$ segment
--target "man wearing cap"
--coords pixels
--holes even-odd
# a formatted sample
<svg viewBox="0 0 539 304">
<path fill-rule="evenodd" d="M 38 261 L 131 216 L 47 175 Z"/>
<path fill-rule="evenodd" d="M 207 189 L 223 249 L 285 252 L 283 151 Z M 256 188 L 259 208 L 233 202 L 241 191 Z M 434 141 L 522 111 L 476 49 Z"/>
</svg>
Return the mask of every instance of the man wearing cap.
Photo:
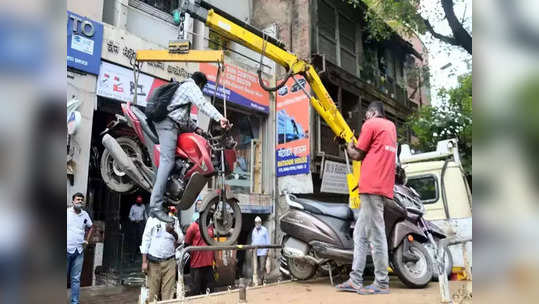
<svg viewBox="0 0 539 304">
<path fill-rule="evenodd" d="M 131 207 L 128 218 L 130 222 L 130 233 L 132 244 L 133 244 L 131 248 L 133 253 L 132 262 L 134 262 L 134 260 L 136 249 L 135 249 L 141 242 L 142 235 L 144 230 L 145 220 L 146 216 L 145 215 L 145 206 L 143 203 L 143 199 L 141 195 L 137 195 L 135 202 Z"/>
<path fill-rule="evenodd" d="M 262 220 L 258 215 L 255 219 L 255 227 L 252 232 L 252 245 L 269 245 L 270 243 L 269 234 L 266 227 L 262 226 Z M 265 266 L 267 257 L 268 249 L 264 248 L 265 249 L 257 249 L 257 254 L 258 276 L 262 284 L 264 282 Z"/>
</svg>

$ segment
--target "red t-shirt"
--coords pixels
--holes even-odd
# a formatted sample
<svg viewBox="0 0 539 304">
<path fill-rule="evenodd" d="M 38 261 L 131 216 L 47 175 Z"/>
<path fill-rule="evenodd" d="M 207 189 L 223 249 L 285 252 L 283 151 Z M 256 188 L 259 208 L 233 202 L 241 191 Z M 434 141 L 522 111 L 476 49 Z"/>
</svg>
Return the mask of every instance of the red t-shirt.
<svg viewBox="0 0 539 304">
<path fill-rule="evenodd" d="M 199 268 L 213 265 L 214 255 L 213 251 L 191 251 L 191 255 L 190 264 L 191 268 Z M 204 241 L 201 236 L 199 226 L 197 222 L 193 222 L 187 230 L 184 242 L 189 245 L 194 246 L 208 246 Z M 209 228 L 209 233 L 210 237 L 213 237 L 213 229 Z"/>
<path fill-rule="evenodd" d="M 396 140 L 396 126 L 390 121 L 383 118 L 376 117 L 365 121 L 358 139 L 357 148 L 367 153 L 361 164 L 361 171 L 359 183 L 359 193 L 381 195 L 393 199 L 393 190 L 395 179 L 396 153 L 397 149 Z"/>
</svg>

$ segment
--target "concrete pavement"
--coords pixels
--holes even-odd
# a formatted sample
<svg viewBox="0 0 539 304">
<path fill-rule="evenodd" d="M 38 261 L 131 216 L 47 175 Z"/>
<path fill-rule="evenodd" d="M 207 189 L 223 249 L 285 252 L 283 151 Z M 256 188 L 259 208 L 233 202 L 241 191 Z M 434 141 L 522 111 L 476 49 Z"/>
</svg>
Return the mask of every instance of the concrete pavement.
<svg viewBox="0 0 539 304">
<path fill-rule="evenodd" d="M 385 303 L 414 304 L 427 304 L 440 303 L 439 287 L 437 282 L 431 282 L 427 288 L 423 289 L 409 289 L 394 277 L 390 282 L 391 294 L 387 295 L 377 295 L 363 296 L 355 293 L 343 292 L 337 291 L 334 287 L 329 284 L 329 280 L 325 279 L 316 281 L 283 283 L 278 285 L 267 286 L 262 288 L 247 290 L 247 303 L 273 303 L 286 304 L 290 303 L 299 304 L 335 304 L 360 303 L 381 304 Z M 209 296 L 190 299 L 182 303 L 202 304 L 234 304 L 238 303 L 238 292 L 232 292 L 229 294 L 225 294 L 217 296 Z M 471 284 L 471 282 L 459 281 L 450 281 L 451 294 L 457 293 L 465 288 L 466 284 Z M 456 303 L 471 303 L 471 300 Z"/>
</svg>

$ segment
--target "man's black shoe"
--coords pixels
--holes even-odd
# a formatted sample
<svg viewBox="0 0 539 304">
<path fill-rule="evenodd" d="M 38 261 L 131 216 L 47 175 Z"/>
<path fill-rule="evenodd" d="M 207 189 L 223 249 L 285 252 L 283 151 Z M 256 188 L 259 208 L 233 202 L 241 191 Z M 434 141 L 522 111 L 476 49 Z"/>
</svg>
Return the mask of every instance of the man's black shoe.
<svg viewBox="0 0 539 304">
<path fill-rule="evenodd" d="M 170 216 L 164 211 L 160 208 L 155 208 L 150 211 L 150 216 L 155 217 L 160 220 L 167 223 L 174 223 L 174 218 Z"/>
</svg>

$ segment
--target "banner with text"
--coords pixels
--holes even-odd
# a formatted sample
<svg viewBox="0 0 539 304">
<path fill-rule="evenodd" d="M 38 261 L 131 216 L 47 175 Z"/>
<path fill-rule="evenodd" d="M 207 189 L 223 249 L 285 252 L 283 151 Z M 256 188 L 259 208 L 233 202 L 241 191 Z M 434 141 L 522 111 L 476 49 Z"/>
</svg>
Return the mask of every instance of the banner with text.
<svg viewBox="0 0 539 304">
<path fill-rule="evenodd" d="M 334 193 L 341 194 L 349 194 L 347 181 L 346 176 L 348 172 L 347 169 L 346 164 L 327 160 L 323 162 L 324 164 L 321 187 L 320 192 Z"/>
<path fill-rule="evenodd" d="M 283 87 L 278 90 L 276 98 L 277 108 L 277 127 L 276 166 L 277 176 L 301 174 L 310 173 L 310 167 L 309 120 L 310 107 L 309 99 L 304 93 L 300 86 L 304 86 L 307 91 L 311 89 L 304 78 L 296 76 L 299 83 L 296 83 L 291 77 Z"/>
<path fill-rule="evenodd" d="M 93 74 L 97 75 L 99 71 L 99 66 L 101 59 L 101 54 L 103 38 L 103 24 L 81 16 L 67 10 L 67 66 L 71 67 Z"/>
<path fill-rule="evenodd" d="M 249 72 L 233 65 L 225 64 L 225 71 L 221 73 L 219 87 L 216 96 L 223 100 L 225 96 L 228 101 L 265 113 L 269 113 L 269 93 L 264 90 L 258 83 L 258 76 L 254 73 Z M 199 67 L 200 71 L 207 75 L 208 82 L 203 91 L 206 96 L 213 96 L 215 91 L 217 70 L 217 66 L 209 63 L 200 63 Z M 223 93 L 223 83 L 226 87 Z M 267 86 L 268 84 L 265 80 Z"/>
<path fill-rule="evenodd" d="M 154 89 L 166 83 L 164 80 L 141 73 L 140 72 L 137 89 L 135 89 L 135 85 L 133 71 L 124 67 L 107 62 L 102 61 L 97 82 L 97 95 L 100 96 L 126 102 L 132 102 L 136 91 L 137 97 L 137 105 L 146 106 L 146 101 Z M 192 105 L 191 116 L 196 121 L 197 108 Z"/>
</svg>

